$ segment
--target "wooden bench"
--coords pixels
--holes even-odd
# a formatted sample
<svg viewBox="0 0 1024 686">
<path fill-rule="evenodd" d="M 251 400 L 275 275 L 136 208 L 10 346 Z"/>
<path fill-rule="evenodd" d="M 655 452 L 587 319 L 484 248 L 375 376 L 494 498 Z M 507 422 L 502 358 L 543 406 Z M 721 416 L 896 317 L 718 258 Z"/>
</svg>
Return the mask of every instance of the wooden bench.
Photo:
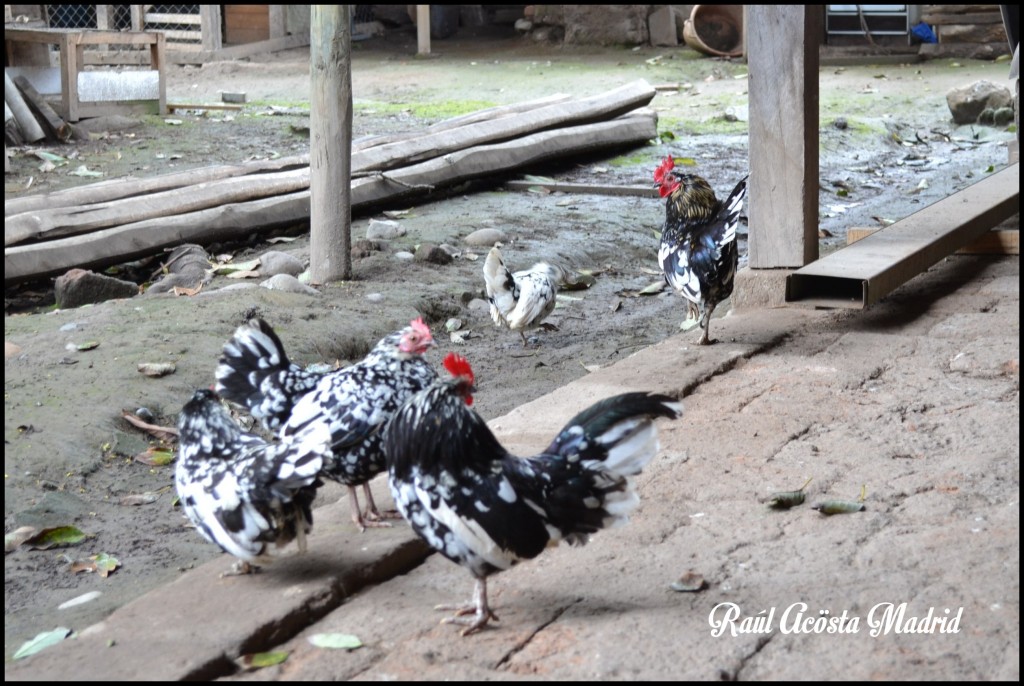
<svg viewBox="0 0 1024 686">
<path fill-rule="evenodd" d="M 7 27 L 4 35 L 8 57 L 13 56 L 12 43 L 40 43 L 58 46 L 60 55 L 59 77 L 60 81 L 60 104 L 57 110 L 66 121 L 76 122 L 83 118 L 123 113 L 141 108 L 153 109 L 154 104 L 159 114 L 166 114 L 165 37 L 163 33 L 101 30 L 59 29 L 25 29 Z M 93 75 L 100 72 L 83 72 L 85 47 L 97 45 L 148 46 L 151 68 L 157 75 L 157 91 L 156 96 L 137 99 L 119 98 L 83 101 L 80 96 L 79 76 L 85 74 Z M 56 94 L 55 89 L 46 87 L 46 78 L 42 73 L 51 69 L 42 69 L 26 64 L 20 71 L 44 94 Z M 122 72 L 128 74 L 138 72 Z"/>
</svg>

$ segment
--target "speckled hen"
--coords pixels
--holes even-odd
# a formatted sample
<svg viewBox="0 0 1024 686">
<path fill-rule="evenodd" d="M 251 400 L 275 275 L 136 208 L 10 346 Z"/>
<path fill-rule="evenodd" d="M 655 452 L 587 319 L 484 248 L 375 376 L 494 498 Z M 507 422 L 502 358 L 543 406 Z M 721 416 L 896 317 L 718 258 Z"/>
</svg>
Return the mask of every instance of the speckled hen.
<svg viewBox="0 0 1024 686">
<path fill-rule="evenodd" d="M 277 335 L 264 320 L 254 319 L 237 330 L 234 336 L 225 346 L 216 374 L 218 392 L 228 399 L 245 405 L 266 428 L 287 439 L 309 424 L 321 423 L 328 427 L 331 435 L 331 450 L 324 460 L 321 476 L 342 483 L 349 488 L 353 520 L 362 531 L 367 526 L 388 526 L 374 502 L 368 481 L 386 468 L 381 444 L 383 429 L 392 415 L 405 400 L 434 381 L 438 374 L 422 356 L 434 343 L 429 327 L 420 319 L 380 340 L 363 360 L 346 368 L 323 374 L 309 372 L 290 362 Z M 363 485 L 367 503 L 365 512 L 360 510 L 355 486 Z"/>
<path fill-rule="evenodd" d="M 636 392 L 602 399 L 570 420 L 542 454 L 524 459 L 511 454 L 499 443 L 482 418 L 471 409 L 474 374 L 465 359 L 451 353 L 444 361 L 453 378 L 439 381 L 409 399 L 395 415 L 385 433 L 390 488 L 401 513 L 424 540 L 444 556 L 469 570 L 476 581 L 473 602 L 467 606 L 438 608 L 457 610 L 455 615 L 442 621 L 466 625 L 462 635 L 473 633 L 497 618 L 487 601 L 487 577 L 533 557 L 562 540 L 581 545 L 597 530 L 623 523 L 640 502 L 631 480 L 658 452 L 657 430 L 652 421 L 658 417 L 676 418 L 681 412 L 680 404 L 668 396 Z"/>
<path fill-rule="evenodd" d="M 270 443 L 255 435 L 241 430 L 212 391 L 199 389 L 182 409 L 178 424 L 180 433 L 179 454 L 175 471 L 175 484 L 183 510 L 202 536 L 238 559 L 231 573 L 245 573 L 270 560 L 271 548 L 284 546 L 297 539 L 300 552 L 305 550 L 305 537 L 312 525 L 311 505 L 320 482 L 317 477 L 325 455 L 329 454 L 330 434 L 326 426 L 315 424 L 299 428 L 286 442 Z"/>
</svg>

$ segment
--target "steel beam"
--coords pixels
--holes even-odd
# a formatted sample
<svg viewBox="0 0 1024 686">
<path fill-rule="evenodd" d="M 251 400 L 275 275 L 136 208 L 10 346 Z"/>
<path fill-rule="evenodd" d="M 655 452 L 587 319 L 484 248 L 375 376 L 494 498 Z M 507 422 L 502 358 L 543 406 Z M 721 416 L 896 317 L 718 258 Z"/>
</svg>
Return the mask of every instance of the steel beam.
<svg viewBox="0 0 1024 686">
<path fill-rule="evenodd" d="M 863 309 L 876 302 L 910 279 L 978 238 L 987 231 L 1019 212 L 1019 163 L 1010 166 L 867 237 L 803 267 L 787 277 L 785 301 L 821 308 Z"/>
</svg>

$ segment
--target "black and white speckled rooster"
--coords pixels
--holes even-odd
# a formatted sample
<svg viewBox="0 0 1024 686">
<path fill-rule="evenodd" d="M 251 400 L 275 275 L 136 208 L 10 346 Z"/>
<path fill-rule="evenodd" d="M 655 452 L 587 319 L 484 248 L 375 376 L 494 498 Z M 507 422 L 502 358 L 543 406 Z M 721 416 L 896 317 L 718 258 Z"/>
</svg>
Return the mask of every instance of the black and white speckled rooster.
<svg viewBox="0 0 1024 686">
<path fill-rule="evenodd" d="M 183 408 L 178 423 L 180 433 L 179 454 L 175 474 L 175 484 L 183 510 L 202 536 L 238 559 L 229 574 L 254 572 L 254 566 L 270 561 L 270 547 L 282 547 L 296 539 L 300 553 L 305 550 L 305 537 L 312 525 L 311 505 L 320 482 L 317 477 L 325 455 L 330 455 L 330 433 L 325 425 L 311 425 L 298 431 L 289 440 L 279 443 L 269 443 L 255 435 L 241 430 L 213 391 L 199 389 Z"/>
<path fill-rule="evenodd" d="M 643 393 L 629 393 L 601 400 L 571 419 L 542 454 L 525 459 L 512 455 L 497 440 L 481 417 L 471 409 L 474 374 L 466 359 L 451 353 L 443 362 L 454 378 L 441 380 L 409 399 L 392 419 L 384 435 L 389 468 L 389 484 L 398 508 L 414 529 L 436 551 L 469 570 L 476 580 L 473 603 L 465 607 L 439 607 L 456 611 L 456 615 L 442 621 L 466 625 L 463 636 L 479 630 L 496 617 L 487 602 L 487 577 L 540 554 L 546 547 L 564 540 L 572 544 L 584 544 L 589 534 L 624 522 L 639 501 L 631 480 L 654 457 L 659 447 L 653 419 L 660 417 L 677 418 L 682 406 L 668 396 Z"/>
<path fill-rule="evenodd" d="M 263 425 L 286 440 L 311 423 L 322 423 L 330 429 L 332 451 L 325 457 L 321 476 L 348 485 L 353 519 L 362 532 L 366 526 L 389 526 L 375 505 L 368 481 L 387 468 L 381 446 L 383 428 L 392 415 L 407 398 L 432 383 L 438 376 L 422 354 L 435 344 L 429 328 L 420 318 L 380 340 L 363 360 L 346 368 L 324 374 L 311 373 L 289 362 L 280 339 L 264 320 L 255 319 L 239 328 L 225 347 L 216 374 L 218 392 L 228 399 L 246 406 Z M 361 512 L 355 486 L 363 485 L 367 510 Z"/>
<path fill-rule="evenodd" d="M 543 322 L 555 308 L 558 283 L 562 276 L 561 270 L 545 262 L 536 263 L 528 270 L 513 272 L 507 269 L 500 251 L 495 247 L 488 252 L 483 268 L 486 292 L 492 318 L 495 324 L 519 333 L 525 347 L 528 343 L 524 331 L 540 327 L 553 330 L 553 325 Z"/>
<path fill-rule="evenodd" d="M 661 196 L 666 198 L 666 217 L 661 238 L 658 259 L 668 283 L 688 301 L 688 314 L 703 330 L 697 344 L 706 345 L 713 342 L 709 337 L 710 318 L 716 306 L 731 295 L 738 259 L 736 233 L 746 189 L 746 176 L 737 184 L 724 203 L 720 202 L 706 180 L 697 175 L 673 171 L 674 159 L 668 155 L 653 174 Z"/>
</svg>

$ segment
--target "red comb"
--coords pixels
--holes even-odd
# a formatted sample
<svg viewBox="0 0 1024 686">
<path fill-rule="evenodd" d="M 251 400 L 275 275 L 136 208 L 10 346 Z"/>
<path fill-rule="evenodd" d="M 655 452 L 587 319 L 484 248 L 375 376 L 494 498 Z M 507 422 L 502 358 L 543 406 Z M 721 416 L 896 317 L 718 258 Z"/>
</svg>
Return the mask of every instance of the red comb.
<svg viewBox="0 0 1024 686">
<path fill-rule="evenodd" d="M 432 340 L 432 335 L 428 325 L 423 320 L 421 316 L 416 319 L 411 321 L 410 324 L 414 331 L 418 332 L 427 339 Z"/>
<path fill-rule="evenodd" d="M 667 155 L 654 173 L 654 178 L 657 183 L 662 183 L 663 180 L 666 174 L 674 168 L 674 160 L 671 155 Z"/>
<path fill-rule="evenodd" d="M 462 356 L 455 353 L 449 353 L 445 358 L 443 362 L 444 367 L 455 377 L 467 377 L 472 385 L 474 381 L 474 373 L 467 359 Z"/>
</svg>

